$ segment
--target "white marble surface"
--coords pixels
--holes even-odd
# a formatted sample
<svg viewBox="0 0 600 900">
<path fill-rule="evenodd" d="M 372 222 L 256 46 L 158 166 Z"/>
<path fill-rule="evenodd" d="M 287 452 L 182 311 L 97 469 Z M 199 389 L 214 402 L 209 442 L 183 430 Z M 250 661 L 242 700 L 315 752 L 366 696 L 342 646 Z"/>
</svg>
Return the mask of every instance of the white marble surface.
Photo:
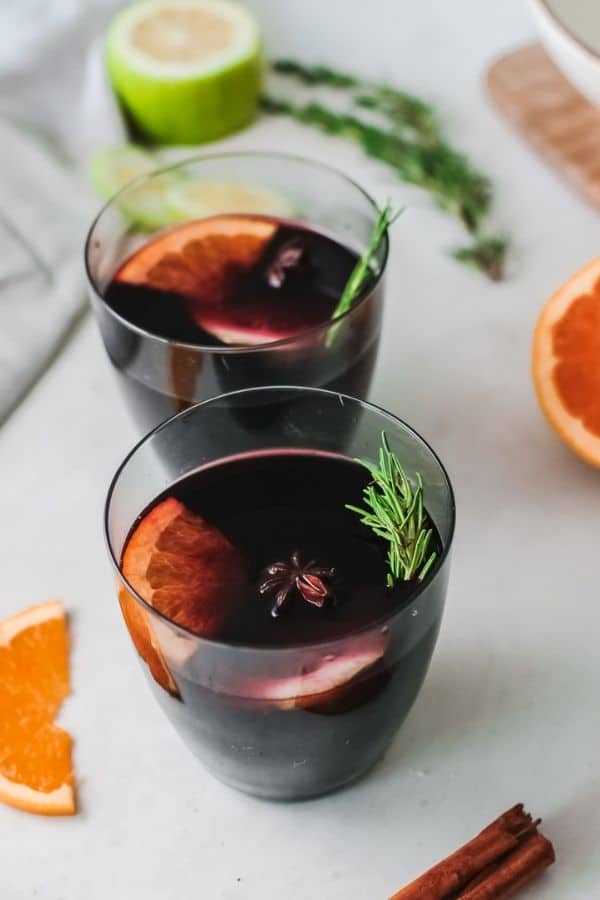
<svg viewBox="0 0 600 900">
<path fill-rule="evenodd" d="M 542 300 L 563 278 L 598 252 L 598 218 L 529 155 L 490 110 L 481 92 L 482 67 L 498 52 L 533 35 L 520 2 L 371 0 L 367 7 L 342 0 L 253 0 L 272 47 L 351 65 L 373 76 L 385 75 L 435 100 L 444 111 L 451 133 L 491 173 L 498 188 L 497 218 L 515 239 L 511 278 L 501 286 L 493 286 L 446 259 L 440 250 L 460 237 L 444 216 L 424 209 L 410 212 L 395 228 L 385 340 L 372 398 L 411 421 L 438 448 L 456 484 L 459 520 L 446 618 L 428 680 L 404 728 L 381 765 L 359 784 L 335 796 L 299 805 L 273 805 L 237 794 L 212 780 L 179 742 L 147 691 L 118 613 L 101 532 L 102 503 L 109 477 L 134 438 L 91 320 L 84 321 L 61 357 L 0 432 L 2 584 L 0 614 L 56 595 L 63 597 L 72 616 L 74 692 L 60 719 L 75 735 L 81 811 L 74 819 L 44 820 L 0 807 L 0 895 L 7 900 L 123 900 L 315 898 L 327 900 L 384 898 L 519 799 L 544 818 L 560 859 L 551 874 L 527 895 L 552 900 L 588 900 L 598 894 L 600 809 L 599 601 L 598 507 L 600 476 L 568 453 L 547 429 L 534 401 L 528 372 L 531 330 Z M 392 188 L 386 173 L 361 161 L 359 154 L 281 123 L 264 124 L 248 140 L 321 156 L 358 175 L 378 192 L 426 205 L 422 195 Z"/>
</svg>

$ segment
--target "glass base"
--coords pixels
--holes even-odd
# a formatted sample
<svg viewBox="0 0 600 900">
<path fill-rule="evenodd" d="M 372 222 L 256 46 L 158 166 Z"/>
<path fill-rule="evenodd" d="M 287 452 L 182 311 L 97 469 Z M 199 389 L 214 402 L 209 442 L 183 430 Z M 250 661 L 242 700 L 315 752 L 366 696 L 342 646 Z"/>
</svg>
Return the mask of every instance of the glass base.
<svg viewBox="0 0 600 900">
<path fill-rule="evenodd" d="M 314 785 L 301 785 L 296 781 L 285 786 L 263 785 L 237 780 L 215 770 L 208 765 L 194 753 L 201 763 L 204 769 L 214 778 L 229 788 L 259 799 L 274 802 L 299 802 L 313 800 L 342 790 L 349 787 L 368 775 L 383 760 L 389 747 L 382 752 L 379 750 L 363 767 L 350 773 L 346 772 L 337 778 L 322 784 L 318 788 Z"/>
</svg>

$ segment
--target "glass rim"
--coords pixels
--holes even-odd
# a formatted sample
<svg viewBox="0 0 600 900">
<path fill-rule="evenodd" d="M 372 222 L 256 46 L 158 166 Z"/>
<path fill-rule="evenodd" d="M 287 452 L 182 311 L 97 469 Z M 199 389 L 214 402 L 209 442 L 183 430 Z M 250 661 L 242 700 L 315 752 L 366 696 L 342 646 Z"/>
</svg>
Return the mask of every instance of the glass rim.
<svg viewBox="0 0 600 900">
<path fill-rule="evenodd" d="M 128 329 L 147 339 L 169 346 L 191 351 L 214 354 L 249 354 L 284 347 L 340 324 L 359 309 L 378 287 L 385 273 L 389 257 L 389 234 L 385 233 L 381 266 L 369 288 L 348 310 L 335 318 L 306 329 L 292 336 L 253 345 L 221 346 L 192 343 L 167 338 L 132 323 L 118 313 L 108 305 L 91 271 L 91 248 L 95 229 L 105 213 L 116 205 L 120 197 L 132 189 L 155 177 L 192 164 L 231 158 L 277 158 L 323 170 L 340 178 L 364 197 L 375 213 L 380 209 L 372 196 L 355 180 L 334 166 L 302 155 L 275 151 L 249 150 L 217 152 L 203 155 L 193 155 L 177 162 L 165 165 L 137 177 L 125 185 L 103 204 L 90 225 L 84 245 L 84 267 L 89 288 L 115 320 Z"/>
<path fill-rule="evenodd" d="M 320 388 L 285 385 L 270 385 L 259 387 L 251 387 L 221 394 L 203 401 L 177 413 L 159 424 L 139 440 L 120 463 L 110 482 L 104 506 L 103 519 L 104 538 L 112 565 L 118 577 L 133 598 L 152 614 L 186 637 L 191 637 L 201 645 L 242 653 L 263 654 L 267 656 L 282 655 L 342 644 L 362 634 L 371 632 L 397 616 L 405 615 L 410 607 L 433 581 L 447 560 L 453 543 L 456 521 L 456 507 L 454 490 L 446 468 L 433 448 L 417 431 L 396 415 L 373 403 L 338 392 Z M 431 571 L 431 577 L 419 584 L 402 605 L 388 613 L 342 636 L 298 643 L 267 646 L 248 643 L 233 643 L 203 636 L 177 623 L 146 601 L 135 589 L 123 574 L 112 544 L 109 532 L 109 516 L 111 505 L 121 474 L 140 449 L 164 429 L 168 428 L 176 421 L 214 403 L 253 394 L 268 394 L 282 391 L 299 394 L 307 394 L 342 399 L 373 411 L 390 422 L 396 428 L 401 428 L 426 449 L 440 470 L 447 491 L 450 520 L 447 539 L 443 543 L 442 550 Z"/>
</svg>

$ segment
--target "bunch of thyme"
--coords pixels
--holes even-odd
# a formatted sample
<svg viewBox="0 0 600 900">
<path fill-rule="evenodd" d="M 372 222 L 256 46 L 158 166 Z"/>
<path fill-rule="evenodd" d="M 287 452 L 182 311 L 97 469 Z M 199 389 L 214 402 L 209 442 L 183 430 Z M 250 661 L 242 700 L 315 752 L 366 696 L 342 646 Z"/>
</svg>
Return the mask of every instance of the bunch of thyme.
<svg viewBox="0 0 600 900">
<path fill-rule="evenodd" d="M 502 278 L 507 242 L 503 237 L 484 235 L 484 229 L 490 212 L 492 193 L 489 179 L 472 166 L 465 156 L 456 150 L 443 139 L 434 110 L 421 100 L 388 85 L 369 82 L 323 66 L 306 66 L 295 61 L 284 60 L 273 63 L 273 68 L 278 74 L 294 78 L 309 87 L 325 87 L 347 92 L 355 112 L 337 112 L 318 102 L 299 104 L 269 96 L 262 98 L 265 111 L 286 116 L 331 135 L 347 139 L 359 145 L 367 156 L 387 164 L 404 181 L 427 190 L 441 208 L 459 218 L 474 240 L 470 245 L 456 249 L 453 253 L 454 258 L 482 272 L 494 281 Z M 378 113 L 384 124 L 378 125 L 359 117 L 361 109 Z"/>
</svg>

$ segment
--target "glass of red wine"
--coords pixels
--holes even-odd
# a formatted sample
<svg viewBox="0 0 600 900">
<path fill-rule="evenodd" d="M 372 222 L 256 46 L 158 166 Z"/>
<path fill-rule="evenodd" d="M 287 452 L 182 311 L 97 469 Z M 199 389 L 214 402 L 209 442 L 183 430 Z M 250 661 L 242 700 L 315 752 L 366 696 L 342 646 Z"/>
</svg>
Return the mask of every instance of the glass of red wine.
<svg viewBox="0 0 600 900">
<path fill-rule="evenodd" d="M 373 261 L 372 275 L 354 306 L 331 322 L 351 271 L 369 243 L 378 215 L 376 204 L 359 186 L 334 169 L 305 159 L 273 153 L 228 153 L 189 160 L 173 167 L 136 179 L 105 206 L 91 227 L 85 251 L 91 301 L 104 343 L 132 413 L 144 431 L 194 403 L 236 389 L 271 384 L 294 384 L 329 388 L 365 398 L 368 392 L 377 355 L 383 304 L 383 280 L 389 244 L 384 238 Z"/>
<path fill-rule="evenodd" d="M 423 683 L 437 638 L 445 600 L 455 516 L 453 492 L 447 474 L 433 450 L 408 425 L 373 405 L 341 394 L 313 388 L 267 387 L 239 391 L 201 403 L 169 419 L 144 438 L 119 467 L 109 490 L 105 514 L 106 533 L 124 619 L 153 692 L 184 741 L 217 778 L 245 792 L 272 799 L 299 799 L 323 794 L 358 778 L 382 757 L 410 709 Z M 384 434 L 413 484 L 422 478 L 424 504 L 435 557 L 425 576 L 387 586 L 387 546 L 346 504 L 359 504 L 372 476 L 359 460 L 376 463 Z"/>
</svg>

